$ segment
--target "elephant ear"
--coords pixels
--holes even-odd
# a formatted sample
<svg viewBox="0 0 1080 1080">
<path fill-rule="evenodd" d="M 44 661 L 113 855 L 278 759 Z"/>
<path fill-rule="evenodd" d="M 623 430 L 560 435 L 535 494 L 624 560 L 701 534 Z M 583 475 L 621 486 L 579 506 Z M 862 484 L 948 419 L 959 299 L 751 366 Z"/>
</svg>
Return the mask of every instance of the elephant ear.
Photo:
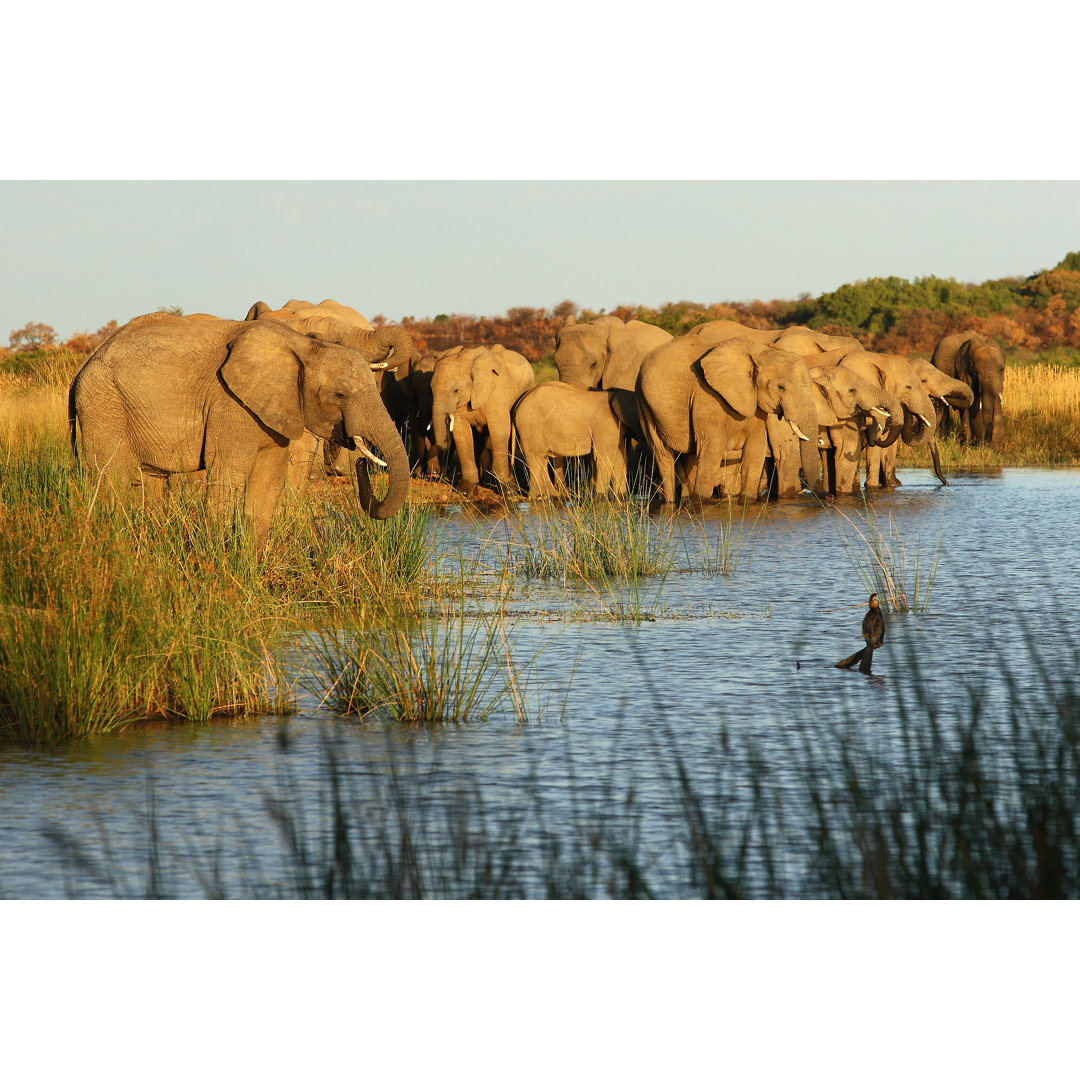
<svg viewBox="0 0 1080 1080">
<path fill-rule="evenodd" d="M 824 369 L 817 367 L 809 369 L 812 382 L 812 395 L 816 412 L 818 427 L 831 427 L 839 425 L 841 422 L 829 402 L 827 388 L 819 381 L 827 377 Z"/>
<path fill-rule="evenodd" d="M 644 437 L 637 408 L 637 402 L 634 392 L 623 389 L 611 389 L 606 392 L 609 396 L 612 411 L 623 426 L 627 428 L 637 439 L 643 441 Z"/>
<path fill-rule="evenodd" d="M 256 320 L 249 329 L 240 334 L 231 345 L 219 373 L 229 390 L 267 427 L 292 441 L 300 438 L 305 430 L 300 393 L 302 361 L 280 326 Z"/>
<path fill-rule="evenodd" d="M 754 380 L 755 363 L 748 349 L 729 341 L 715 347 L 704 354 L 699 361 L 705 380 L 727 403 L 735 412 L 744 417 L 754 416 L 757 409 L 757 394 Z"/>
<path fill-rule="evenodd" d="M 471 410 L 482 409 L 485 405 L 495 390 L 500 374 L 498 370 L 488 356 L 480 356 L 474 363 L 472 370 L 472 382 L 473 386 L 472 395 L 468 404 Z"/>
</svg>

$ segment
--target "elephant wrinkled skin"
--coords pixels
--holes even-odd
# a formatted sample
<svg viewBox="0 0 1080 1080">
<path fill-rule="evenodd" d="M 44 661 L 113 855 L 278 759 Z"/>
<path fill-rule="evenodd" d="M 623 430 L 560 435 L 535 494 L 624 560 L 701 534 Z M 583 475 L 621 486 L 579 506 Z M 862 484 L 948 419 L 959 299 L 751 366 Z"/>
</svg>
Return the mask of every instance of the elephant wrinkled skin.
<svg viewBox="0 0 1080 1080">
<path fill-rule="evenodd" d="M 118 499 L 133 489 L 160 498 L 169 474 L 205 472 L 212 504 L 220 511 L 230 493 L 243 493 L 246 518 L 254 525 L 258 546 L 264 547 L 273 513 L 288 472 L 291 448 L 307 433 L 345 447 L 356 444 L 368 458 L 380 453 L 389 469 L 389 490 L 381 501 L 373 497 L 364 456 L 355 465 L 361 503 L 370 517 L 386 518 L 402 507 L 408 492 L 409 466 L 403 443 L 380 398 L 368 357 L 350 348 L 314 339 L 273 320 L 191 320 L 161 312 L 131 320 L 97 349 L 76 374 L 68 394 L 73 448 L 78 440 L 82 465 L 99 473 L 109 494 Z"/>
<path fill-rule="evenodd" d="M 758 498 L 768 445 L 767 418 L 773 416 L 788 424 L 800 443 L 801 463 L 808 486 L 822 494 L 817 437 L 817 418 L 809 369 L 800 356 L 744 338 L 732 338 L 713 346 L 701 335 L 684 335 L 650 352 L 642 362 L 636 392 L 642 427 L 660 473 L 662 499 L 676 503 L 676 455 L 681 455 L 684 485 L 694 499 L 710 498 L 719 485 L 722 495 L 738 496 L 742 503 Z"/>
<path fill-rule="evenodd" d="M 407 427 L 412 406 L 408 367 L 416 352 L 410 334 L 401 326 L 375 327 L 355 309 L 326 298 L 318 304 L 292 299 L 280 309 L 273 310 L 261 300 L 251 306 L 245 318 L 249 321 L 274 320 L 310 337 L 352 348 L 366 356 L 376 371 L 376 380 L 385 405 L 399 428 Z M 346 447 L 338 447 L 330 454 L 328 464 L 333 472 L 343 475 L 349 470 L 352 457 Z M 314 443 L 308 438 L 302 452 L 314 451 Z"/>
<path fill-rule="evenodd" d="M 567 494 L 562 462 L 569 457 L 590 457 L 592 465 L 591 491 L 598 496 L 604 496 L 609 488 L 617 498 L 625 498 L 627 491 L 627 435 L 640 436 L 635 398 L 631 391 L 620 389 L 588 390 L 561 382 L 546 382 L 527 392 L 516 404 L 513 415 L 519 446 L 528 467 L 530 499 Z M 548 461 L 554 459 L 555 483 L 549 476 Z"/>
<path fill-rule="evenodd" d="M 1005 436 L 1002 401 L 1004 384 L 1004 356 L 1000 347 L 973 331 L 948 335 L 940 340 L 934 350 L 931 363 L 947 375 L 966 384 L 972 392 L 972 401 L 966 406 L 957 406 L 962 436 L 978 443 L 984 443 L 999 449 Z M 948 416 L 948 410 L 943 410 L 943 419 Z"/>
</svg>

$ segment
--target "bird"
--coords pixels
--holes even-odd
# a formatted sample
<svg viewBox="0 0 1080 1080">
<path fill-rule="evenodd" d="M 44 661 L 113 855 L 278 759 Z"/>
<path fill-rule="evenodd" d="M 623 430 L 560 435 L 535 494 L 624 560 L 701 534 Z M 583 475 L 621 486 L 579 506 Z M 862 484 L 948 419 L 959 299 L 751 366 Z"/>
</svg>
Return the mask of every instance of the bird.
<svg viewBox="0 0 1080 1080">
<path fill-rule="evenodd" d="M 854 654 L 837 663 L 836 668 L 849 669 L 858 661 L 860 673 L 871 674 L 872 653 L 883 644 L 884 634 L 884 621 L 877 598 L 876 592 L 869 595 L 868 608 L 862 623 L 862 635 L 867 644 Z"/>
</svg>

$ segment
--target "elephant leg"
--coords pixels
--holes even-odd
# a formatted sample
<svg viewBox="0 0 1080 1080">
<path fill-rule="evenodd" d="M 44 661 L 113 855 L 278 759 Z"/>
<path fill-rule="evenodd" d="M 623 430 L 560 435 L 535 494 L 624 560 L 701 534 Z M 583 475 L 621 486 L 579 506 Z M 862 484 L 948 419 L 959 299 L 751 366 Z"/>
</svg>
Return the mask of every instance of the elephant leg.
<svg viewBox="0 0 1080 1080">
<path fill-rule="evenodd" d="M 753 431 L 747 438 L 742 450 L 742 462 L 739 476 L 740 482 L 739 503 L 744 504 L 754 501 L 758 498 L 768 448 L 767 433 L 763 422 L 758 430 Z"/>
<path fill-rule="evenodd" d="M 529 485 L 529 497 L 539 499 L 555 496 L 556 491 L 549 474 L 548 459 L 547 454 L 531 451 L 525 452 L 523 448 L 525 454 Z"/>
<path fill-rule="evenodd" d="M 509 490 L 517 488 L 510 470 L 509 450 L 511 431 L 508 414 L 504 424 L 500 416 L 489 420 L 489 442 L 491 449 L 491 470 L 497 481 L 502 488 Z"/>
<path fill-rule="evenodd" d="M 873 446 L 866 446 L 866 474 L 865 488 L 870 489 L 876 489 L 881 487 L 883 482 L 883 470 L 884 448 Z"/>
<path fill-rule="evenodd" d="M 640 397 L 638 403 L 639 415 L 648 445 L 652 453 L 660 481 L 660 498 L 674 507 L 677 497 L 675 461 L 675 453 L 663 443 L 659 433 L 651 410 Z"/>
<path fill-rule="evenodd" d="M 882 459 L 881 464 L 883 485 L 890 487 L 898 487 L 902 485 L 896 475 L 896 464 L 899 445 L 895 443 L 890 446 L 882 449 Z"/>
<path fill-rule="evenodd" d="M 460 475 L 459 485 L 464 494 L 471 495 L 479 484 L 479 471 L 476 460 L 473 428 L 468 422 L 459 420 L 455 425 L 452 434 L 454 445 L 458 456 Z"/>
<path fill-rule="evenodd" d="M 858 494 L 859 490 L 860 434 L 856 426 L 851 423 L 829 429 L 834 449 L 833 458 L 833 469 L 835 477 L 834 491 L 836 495 Z"/>
<path fill-rule="evenodd" d="M 289 464 L 289 445 L 281 446 L 275 445 L 263 448 L 256 454 L 251 470 L 247 478 L 244 507 L 246 520 L 254 527 L 256 545 L 259 550 L 263 549 L 267 542 L 271 521 L 286 480 Z"/>
</svg>

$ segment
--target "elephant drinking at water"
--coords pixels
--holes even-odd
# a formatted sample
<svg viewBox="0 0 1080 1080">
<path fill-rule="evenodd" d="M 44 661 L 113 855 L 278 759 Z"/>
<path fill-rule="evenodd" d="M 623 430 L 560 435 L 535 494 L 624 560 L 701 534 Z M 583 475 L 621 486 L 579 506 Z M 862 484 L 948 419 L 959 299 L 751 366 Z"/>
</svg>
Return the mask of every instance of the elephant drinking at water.
<svg viewBox="0 0 1080 1080">
<path fill-rule="evenodd" d="M 807 483 L 815 493 L 822 494 L 817 436 L 818 425 L 809 369 L 800 356 L 743 338 L 734 338 L 712 346 L 700 335 L 684 335 L 650 352 L 641 363 L 636 392 L 642 427 L 660 473 L 662 499 L 675 504 L 676 455 L 683 455 L 684 484 L 695 499 L 710 498 L 718 485 L 726 496 L 738 495 L 741 502 L 757 499 L 768 449 L 767 418 L 776 417 L 790 426 L 800 444 L 800 462 Z"/>
<path fill-rule="evenodd" d="M 243 494 L 245 514 L 262 548 L 289 467 L 290 447 L 308 432 L 320 439 L 362 450 L 355 466 L 361 504 L 370 517 L 387 518 L 403 506 L 409 487 L 409 465 L 404 445 L 379 395 L 369 358 L 353 349 L 312 338 L 276 321 L 190 320 L 163 312 L 132 319 L 98 348 L 76 374 L 68 396 L 73 443 L 79 434 L 82 465 L 100 474 L 110 495 L 120 498 L 132 489 L 160 498 L 169 474 L 206 471 L 212 505 L 221 510 L 229 493 Z M 367 471 L 368 458 L 389 467 L 389 488 L 383 499 L 374 497 Z"/>
</svg>

